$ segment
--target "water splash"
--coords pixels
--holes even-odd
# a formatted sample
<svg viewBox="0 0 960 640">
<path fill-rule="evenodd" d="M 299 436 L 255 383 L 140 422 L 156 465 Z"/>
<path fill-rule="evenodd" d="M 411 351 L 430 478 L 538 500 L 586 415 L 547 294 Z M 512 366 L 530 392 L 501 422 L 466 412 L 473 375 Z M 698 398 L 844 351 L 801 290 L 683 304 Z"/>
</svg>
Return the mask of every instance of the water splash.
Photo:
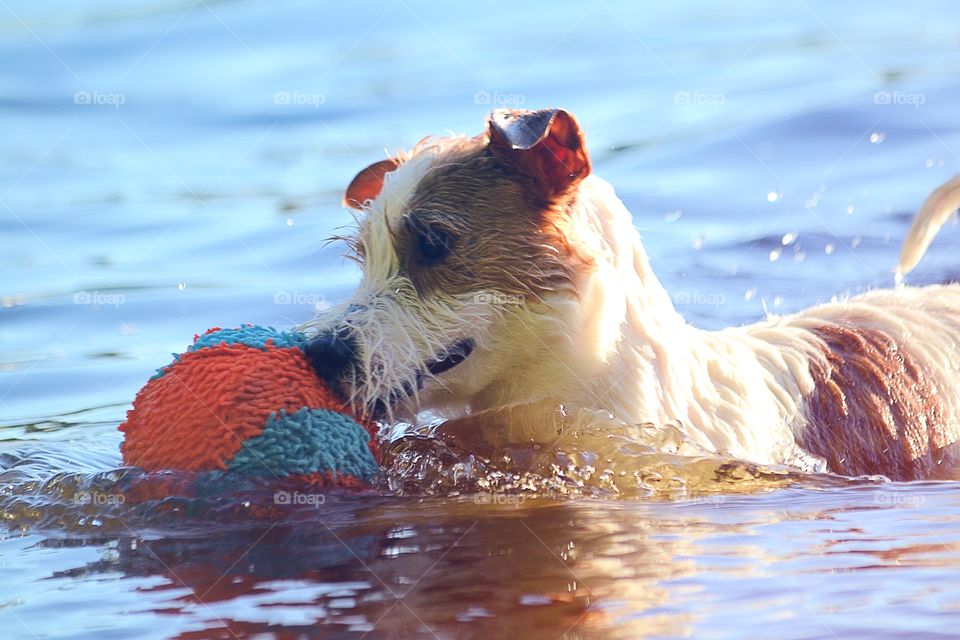
<svg viewBox="0 0 960 640">
<path fill-rule="evenodd" d="M 561 408 L 552 421 L 483 423 L 471 418 L 457 428 L 441 421 L 396 426 L 389 432 L 377 485 L 363 495 L 456 497 L 473 494 L 554 498 L 639 499 L 688 499 L 718 494 L 763 491 L 794 485 L 829 487 L 864 482 L 820 473 L 816 461 L 797 455 L 791 466 L 763 465 L 713 454 L 698 447 L 687 435 L 681 423 L 629 425 L 604 412 L 580 410 L 571 413 Z M 251 526 L 251 522 L 267 519 L 306 523 L 317 517 L 316 509 L 277 504 L 275 491 L 315 491 L 283 481 L 187 472 L 146 473 L 135 468 L 111 468 L 119 462 L 114 442 L 90 447 L 80 455 L 68 443 L 49 443 L 43 448 L 23 447 L 0 454 L 0 517 L 9 531 L 55 530 L 81 536 L 100 536 L 161 529 L 169 533 Z M 354 491 L 321 490 L 327 503 L 323 517 L 330 517 L 333 502 L 356 503 L 365 498 Z"/>
<path fill-rule="evenodd" d="M 403 495 L 455 495 L 463 493 L 531 493 L 549 497 L 654 498 L 683 499 L 711 493 L 768 490 L 801 483 L 822 486 L 849 484 L 852 480 L 821 473 L 817 461 L 795 451 L 789 461 L 797 466 L 763 465 L 710 453 L 694 444 L 678 421 L 660 425 L 649 423 L 629 425 L 604 412 L 581 410 L 569 415 L 561 409 L 554 423 L 543 427 L 555 437 L 543 438 L 544 433 L 533 434 L 528 427 L 518 433 L 500 429 L 471 429 L 468 433 L 444 434 L 442 425 L 430 425 L 392 434 L 392 442 L 385 447 L 384 482 L 390 491 Z"/>
</svg>

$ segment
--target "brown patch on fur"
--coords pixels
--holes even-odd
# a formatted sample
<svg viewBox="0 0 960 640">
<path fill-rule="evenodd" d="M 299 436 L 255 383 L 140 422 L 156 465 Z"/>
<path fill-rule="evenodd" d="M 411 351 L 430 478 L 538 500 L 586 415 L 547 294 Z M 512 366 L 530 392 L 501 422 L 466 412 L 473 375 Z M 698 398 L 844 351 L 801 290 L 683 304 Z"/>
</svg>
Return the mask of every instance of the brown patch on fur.
<svg viewBox="0 0 960 640">
<path fill-rule="evenodd" d="M 394 230 L 394 243 L 404 272 L 422 295 L 434 292 L 461 294 L 487 290 L 523 298 L 539 299 L 553 291 L 574 294 L 575 272 L 588 263 L 573 252 L 556 222 L 570 204 L 575 194 L 540 207 L 534 206 L 525 195 L 529 178 L 512 172 L 492 153 L 485 138 L 476 136 L 451 149 L 418 184 L 399 228 Z M 417 235 L 430 228 L 439 229 L 451 239 L 452 252 L 439 264 L 424 264 L 417 256 Z"/>
<path fill-rule="evenodd" d="M 815 384 L 814 390 L 806 399 L 805 413 L 809 422 L 797 442 L 807 451 L 826 460 L 831 471 L 850 476 L 882 474 L 894 480 L 909 480 L 938 477 L 944 447 L 960 439 L 957 425 L 951 425 L 939 400 L 937 387 L 910 354 L 888 335 L 878 330 L 839 325 L 826 325 L 812 331 L 825 342 L 826 365 L 815 361 L 810 368 Z"/>
<path fill-rule="evenodd" d="M 497 110 L 492 113 L 488 122 L 488 134 L 491 150 L 506 167 L 510 167 L 514 173 L 523 175 L 529 179 L 529 185 L 523 194 L 536 206 L 550 203 L 571 190 L 590 173 L 591 166 L 579 125 L 571 114 L 561 109 L 533 110 Z"/>
</svg>

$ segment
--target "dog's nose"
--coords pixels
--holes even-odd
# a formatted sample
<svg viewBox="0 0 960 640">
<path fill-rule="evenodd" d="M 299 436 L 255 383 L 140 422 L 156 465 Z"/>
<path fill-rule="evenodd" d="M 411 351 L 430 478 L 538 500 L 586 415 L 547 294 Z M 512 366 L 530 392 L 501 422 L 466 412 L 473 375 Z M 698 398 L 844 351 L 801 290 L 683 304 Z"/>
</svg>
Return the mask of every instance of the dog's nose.
<svg viewBox="0 0 960 640">
<path fill-rule="evenodd" d="M 336 329 L 319 334 L 309 341 L 305 347 L 305 352 L 311 364 L 321 379 L 329 383 L 336 383 L 353 363 L 357 354 L 357 343 L 354 337 L 347 331 Z"/>
</svg>

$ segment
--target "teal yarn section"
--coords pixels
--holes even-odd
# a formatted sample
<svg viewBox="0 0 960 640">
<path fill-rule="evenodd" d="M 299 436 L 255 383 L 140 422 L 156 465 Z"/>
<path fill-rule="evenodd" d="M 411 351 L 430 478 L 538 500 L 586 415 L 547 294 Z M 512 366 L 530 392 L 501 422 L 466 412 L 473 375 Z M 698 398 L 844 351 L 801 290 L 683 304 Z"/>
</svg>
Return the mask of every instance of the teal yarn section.
<svg viewBox="0 0 960 640">
<path fill-rule="evenodd" d="M 302 333 L 278 330 L 270 327 L 248 324 L 238 328 L 220 329 L 199 336 L 192 345 L 187 348 L 188 352 L 225 345 L 243 345 L 265 351 L 269 348 L 298 348 L 303 349 L 307 342 L 307 338 Z M 169 364 L 159 368 L 150 380 L 160 378 L 174 365 L 181 359 L 181 354 L 173 354 L 173 361 Z"/>
<path fill-rule="evenodd" d="M 228 345 L 240 344 L 263 350 L 268 350 L 268 341 L 271 348 L 303 348 L 307 341 L 305 335 L 295 332 L 283 331 L 272 328 L 255 325 L 245 325 L 234 329 L 221 329 L 199 336 L 187 351 L 196 351 L 204 348 L 218 346 L 224 343 Z"/>
<path fill-rule="evenodd" d="M 271 478 L 292 475 L 330 472 L 336 476 L 348 475 L 369 483 L 378 472 L 378 466 L 368 445 L 370 435 L 351 418 L 331 410 L 303 408 L 289 415 L 282 411 L 271 414 L 263 431 L 245 442 L 228 466 L 228 471 L 254 476 Z"/>
</svg>

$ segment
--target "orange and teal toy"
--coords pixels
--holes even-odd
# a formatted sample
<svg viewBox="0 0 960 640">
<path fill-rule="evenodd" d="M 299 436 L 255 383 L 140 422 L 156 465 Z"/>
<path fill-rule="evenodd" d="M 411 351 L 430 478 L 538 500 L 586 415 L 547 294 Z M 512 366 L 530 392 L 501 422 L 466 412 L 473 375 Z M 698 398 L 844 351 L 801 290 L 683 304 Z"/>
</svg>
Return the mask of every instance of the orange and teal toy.
<svg viewBox="0 0 960 640">
<path fill-rule="evenodd" d="M 378 470 L 374 425 L 351 414 L 348 407 L 327 388 L 310 365 L 304 351 L 307 340 L 302 334 L 247 324 L 237 329 L 214 328 L 197 337 L 185 353 L 174 356 L 174 362 L 160 369 L 138 393 L 124 423 L 119 428 L 126 435 L 121 448 L 124 464 L 151 471 L 168 470 L 229 472 L 252 476 L 340 486 L 365 486 L 373 480 Z"/>
</svg>

